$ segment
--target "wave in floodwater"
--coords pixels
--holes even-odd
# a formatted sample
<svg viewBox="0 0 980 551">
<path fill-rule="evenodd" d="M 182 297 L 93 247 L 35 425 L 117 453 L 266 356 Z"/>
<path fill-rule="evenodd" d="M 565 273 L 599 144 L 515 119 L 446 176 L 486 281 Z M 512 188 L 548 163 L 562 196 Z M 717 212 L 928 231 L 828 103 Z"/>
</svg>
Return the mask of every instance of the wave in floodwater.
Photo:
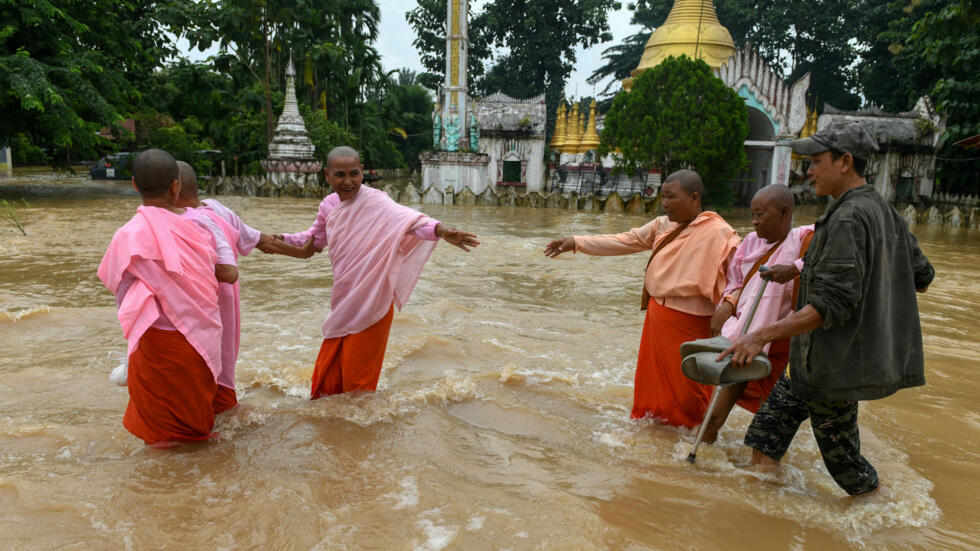
<svg viewBox="0 0 980 551">
<path fill-rule="evenodd" d="M 0 548 L 263 548 L 270 544 L 299 549 L 702 549 L 976 548 L 972 536 L 980 530 L 978 449 L 980 432 L 973 391 L 980 382 L 974 363 L 978 321 L 969 305 L 980 303 L 972 272 L 980 248 L 961 235 L 930 232 L 919 239 L 941 276 L 921 301 L 929 385 L 861 406 L 862 450 L 878 470 L 887 491 L 858 501 L 845 496 L 827 473 L 807 423 L 802 426 L 778 476 L 763 476 L 749 470 L 750 452 L 741 442 L 752 415 L 736 408 L 716 444 L 700 448 L 696 465 L 686 463 L 695 432 L 629 419 L 641 315 L 634 306 L 645 257 L 544 259 L 542 245 L 556 235 L 621 231 L 645 221 L 643 217 L 521 209 L 421 205 L 422 210 L 454 226 L 477 231 L 483 245 L 469 254 L 438 246 L 405 310 L 395 315 L 378 393 L 307 399 L 330 294 L 330 264 L 323 255 L 304 261 L 253 254 L 240 260 L 243 330 L 237 373 L 238 408 L 217 417 L 214 441 L 163 452 L 146 448 L 120 425 L 128 393 L 107 381 L 110 371 L 125 361 L 126 344 L 116 321 L 114 301 L 94 276 L 108 239 L 133 213 L 132 197 L 85 198 L 39 198 L 28 237 L 0 233 Z M 222 201 L 264 232 L 306 229 L 315 216 L 316 200 L 222 197 Z M 732 219 L 743 234 L 749 226 L 745 216 Z M 81 211 L 88 213 L 85 224 L 68 222 Z"/>
</svg>

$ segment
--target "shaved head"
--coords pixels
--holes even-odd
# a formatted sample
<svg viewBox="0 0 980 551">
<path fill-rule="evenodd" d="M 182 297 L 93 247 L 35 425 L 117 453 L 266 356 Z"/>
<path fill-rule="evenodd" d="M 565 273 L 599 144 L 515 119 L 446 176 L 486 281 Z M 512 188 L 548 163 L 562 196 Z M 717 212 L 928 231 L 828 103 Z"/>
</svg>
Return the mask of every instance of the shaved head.
<svg viewBox="0 0 980 551">
<path fill-rule="evenodd" d="M 198 196 L 198 184 L 196 174 L 193 168 L 187 163 L 183 161 L 177 161 L 179 177 L 181 184 L 181 190 L 179 196 L 181 199 L 197 201 Z"/>
<path fill-rule="evenodd" d="M 792 193 L 786 185 L 774 184 L 761 188 L 754 196 L 753 201 L 768 202 L 772 203 L 776 208 L 787 207 L 791 213 L 794 209 L 795 203 L 794 198 Z"/>
<path fill-rule="evenodd" d="M 172 182 L 178 179 L 178 168 L 174 157 L 162 149 L 149 149 L 139 154 L 134 161 L 132 169 L 134 182 L 138 190 L 143 197 L 155 198 L 165 196 Z"/>
<path fill-rule="evenodd" d="M 664 184 L 674 182 L 679 184 L 686 194 L 691 195 L 697 192 L 700 198 L 704 198 L 704 187 L 701 177 L 695 171 L 684 169 L 672 173 L 664 180 Z"/>
<path fill-rule="evenodd" d="M 762 187 L 754 196 L 751 202 L 750 208 L 753 218 L 752 223 L 757 235 L 770 243 L 776 243 L 785 239 L 792 227 L 792 223 L 794 207 L 794 198 L 788 187 L 779 183 Z"/>
<path fill-rule="evenodd" d="M 337 159 L 342 158 L 353 158 L 357 159 L 357 163 L 360 164 L 360 156 L 356 149 L 346 146 L 338 146 L 329 151 L 327 158 L 327 168 Z"/>
</svg>

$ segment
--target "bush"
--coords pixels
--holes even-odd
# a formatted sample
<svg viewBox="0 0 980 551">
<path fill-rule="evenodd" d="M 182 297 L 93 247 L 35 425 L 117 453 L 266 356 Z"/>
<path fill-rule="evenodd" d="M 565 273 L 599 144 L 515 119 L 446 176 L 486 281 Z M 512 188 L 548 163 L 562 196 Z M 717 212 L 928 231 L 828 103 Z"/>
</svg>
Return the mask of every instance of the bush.
<svg viewBox="0 0 980 551">
<path fill-rule="evenodd" d="M 632 89 L 617 96 L 605 120 L 600 155 L 618 147 L 622 154 L 624 168 L 632 172 L 641 168 L 661 168 L 665 175 L 680 169 L 693 169 L 701 175 L 707 191 L 706 201 L 721 208 L 730 205 L 734 195 L 728 180 L 734 178 L 747 162 L 743 144 L 748 134 L 747 109 L 742 98 L 716 77 L 704 61 L 670 57 L 660 64 L 635 78 Z"/>
</svg>

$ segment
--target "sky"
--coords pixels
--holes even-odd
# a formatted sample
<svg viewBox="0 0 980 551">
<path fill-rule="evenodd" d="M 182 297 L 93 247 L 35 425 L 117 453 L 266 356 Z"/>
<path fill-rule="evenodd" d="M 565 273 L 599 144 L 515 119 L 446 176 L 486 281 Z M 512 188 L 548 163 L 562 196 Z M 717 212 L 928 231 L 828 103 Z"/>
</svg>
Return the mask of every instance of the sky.
<svg viewBox="0 0 980 551">
<path fill-rule="evenodd" d="M 381 15 L 381 23 L 376 47 L 380 53 L 383 66 L 387 70 L 406 67 L 420 72 L 424 70 L 421 64 L 418 53 L 412 43 L 415 37 L 414 31 L 405 19 L 405 13 L 417 5 L 414 0 L 379 0 Z M 588 49 L 576 48 L 577 67 L 566 83 L 566 97 L 592 96 L 594 88 L 596 92 L 600 92 L 606 83 L 601 83 L 594 87 L 586 81 L 587 77 L 603 63 L 601 54 L 607 48 L 620 42 L 626 37 L 636 33 L 641 27 L 630 24 L 632 12 L 627 9 L 624 1 L 622 9 L 609 12 L 610 31 L 613 35 L 613 41 L 596 45 Z M 473 11 L 478 12 L 487 0 L 473 0 L 471 4 Z"/>
</svg>

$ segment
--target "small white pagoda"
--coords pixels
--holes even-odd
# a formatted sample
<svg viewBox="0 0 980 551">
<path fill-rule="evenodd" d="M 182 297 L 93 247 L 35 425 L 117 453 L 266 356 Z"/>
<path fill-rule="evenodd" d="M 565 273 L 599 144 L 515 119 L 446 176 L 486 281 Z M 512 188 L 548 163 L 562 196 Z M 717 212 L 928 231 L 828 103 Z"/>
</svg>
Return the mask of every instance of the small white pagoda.
<svg viewBox="0 0 980 551">
<path fill-rule="evenodd" d="M 314 158 L 315 147 L 310 140 L 302 117 L 298 109 L 295 91 L 295 70 L 291 56 L 286 71 L 286 95 L 283 110 L 279 118 L 272 141 L 269 146 L 268 158 L 260 163 L 274 185 L 281 188 L 288 183 L 304 187 L 317 185 L 317 173 L 322 169 L 322 164 Z"/>
</svg>

